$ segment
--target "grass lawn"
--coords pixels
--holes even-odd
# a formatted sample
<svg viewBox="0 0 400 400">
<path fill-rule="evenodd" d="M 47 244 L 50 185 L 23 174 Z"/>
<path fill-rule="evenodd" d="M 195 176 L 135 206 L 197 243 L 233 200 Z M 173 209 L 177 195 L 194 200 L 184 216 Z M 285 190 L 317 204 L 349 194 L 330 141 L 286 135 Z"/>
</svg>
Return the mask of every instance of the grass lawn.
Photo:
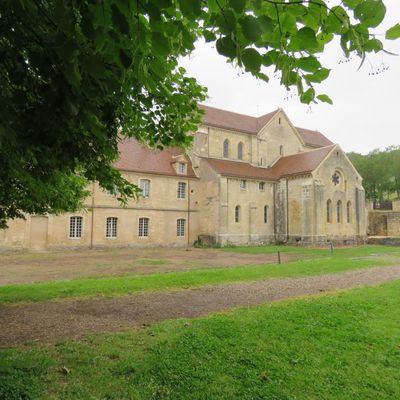
<svg viewBox="0 0 400 400">
<path fill-rule="evenodd" d="M 25 348 L 0 350 L 0 398 L 6 400 L 27 399 L 172 399 L 176 400 L 241 399 L 309 400 L 400 399 L 400 280 L 377 287 L 359 289 L 295 301 L 287 301 L 220 314 L 201 319 L 169 321 L 152 327 L 118 334 L 94 335 L 82 342 L 66 342 L 46 347 L 37 347 L 33 344 Z"/>
<path fill-rule="evenodd" d="M 265 252 L 276 252 L 278 248 L 283 252 L 305 252 L 316 257 L 310 259 L 290 262 L 285 264 L 267 264 L 263 265 L 188 271 L 138 276 L 109 277 L 78 279 L 67 281 L 58 281 L 45 283 L 10 285 L 0 287 L 0 303 L 8 303 L 28 301 L 41 301 L 65 298 L 91 296 L 105 296 L 126 295 L 148 290 L 179 289 L 213 284 L 257 280 L 278 277 L 289 277 L 315 275 L 338 272 L 356 268 L 363 268 L 400 263 L 400 253 L 398 248 L 386 246 L 366 246 L 350 248 L 337 248 L 332 255 L 328 249 L 308 249 L 285 246 L 261 246 L 259 247 L 244 247 L 230 248 L 230 251 Z M 380 258 L 362 259 L 369 255 L 386 253 L 390 258 Z"/>
</svg>

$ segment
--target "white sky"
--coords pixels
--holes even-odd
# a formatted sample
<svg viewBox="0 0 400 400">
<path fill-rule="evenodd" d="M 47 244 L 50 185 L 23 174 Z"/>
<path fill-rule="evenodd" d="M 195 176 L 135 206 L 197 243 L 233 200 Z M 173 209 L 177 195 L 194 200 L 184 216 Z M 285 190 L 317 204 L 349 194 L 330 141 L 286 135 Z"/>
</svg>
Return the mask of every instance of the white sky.
<svg viewBox="0 0 400 400">
<path fill-rule="evenodd" d="M 400 56 L 380 55 L 369 55 L 362 68 L 358 71 L 360 60 L 355 57 L 349 62 L 339 63 L 344 57 L 339 45 L 332 44 L 320 58 L 323 66 L 332 69 L 330 76 L 326 82 L 316 86 L 317 94 L 327 93 L 335 103 L 331 105 L 322 103 L 314 104 L 310 107 L 301 103 L 297 96 L 288 97 L 285 88 L 279 85 L 279 80 L 273 78 L 273 73 L 268 74 L 271 78 L 269 83 L 257 80 L 248 73 L 243 73 L 238 69 L 227 63 L 225 58 L 219 55 L 213 46 L 203 43 L 198 43 L 196 49 L 190 57 L 182 60 L 181 65 L 203 85 L 207 87 L 209 98 L 205 103 L 211 106 L 254 116 L 258 116 L 282 107 L 296 126 L 319 130 L 335 143 L 339 143 L 345 151 L 356 151 L 364 154 L 375 148 L 384 148 L 391 145 L 400 145 Z M 389 27 L 400 21 L 400 0 L 384 0 L 387 10 L 385 21 L 375 32 L 381 34 Z M 400 55 L 400 39 L 396 41 L 385 41 L 385 49 Z M 382 65 L 390 68 L 379 74 L 370 75 L 370 73 L 381 69 Z M 384 35 L 376 38 L 384 40 Z"/>
</svg>

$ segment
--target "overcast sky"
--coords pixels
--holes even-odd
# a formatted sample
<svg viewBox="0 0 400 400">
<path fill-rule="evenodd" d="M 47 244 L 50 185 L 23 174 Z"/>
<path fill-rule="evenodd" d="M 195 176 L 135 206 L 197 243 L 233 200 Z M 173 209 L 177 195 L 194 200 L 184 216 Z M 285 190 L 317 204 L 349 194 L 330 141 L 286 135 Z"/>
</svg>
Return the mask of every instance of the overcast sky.
<svg viewBox="0 0 400 400">
<path fill-rule="evenodd" d="M 322 65 L 332 70 L 327 82 L 317 86 L 318 94 L 326 93 L 332 98 L 334 106 L 320 103 L 309 106 L 301 104 L 297 96 L 288 96 L 285 88 L 281 87 L 278 80 L 273 78 L 267 83 L 257 80 L 249 74 L 242 72 L 225 61 L 226 59 L 218 54 L 213 46 L 199 42 L 191 57 L 182 60 L 181 64 L 203 85 L 207 87 L 209 98 L 206 102 L 208 105 L 249 115 L 258 116 L 282 107 L 296 126 L 319 130 L 335 143 L 339 143 L 344 150 L 366 153 L 375 148 L 382 148 L 392 145 L 400 145 L 400 56 L 380 55 L 369 55 L 361 70 L 357 71 L 360 61 L 356 56 L 351 61 L 342 63 L 345 59 L 339 46 L 333 43 L 320 58 Z M 387 12 L 383 27 L 374 30 L 381 35 L 389 27 L 400 21 L 400 0 L 384 0 L 387 7 Z M 400 55 L 400 39 L 396 41 L 385 41 L 385 49 Z M 384 35 L 377 37 L 384 41 Z M 383 72 L 377 73 L 385 67 Z"/>
</svg>

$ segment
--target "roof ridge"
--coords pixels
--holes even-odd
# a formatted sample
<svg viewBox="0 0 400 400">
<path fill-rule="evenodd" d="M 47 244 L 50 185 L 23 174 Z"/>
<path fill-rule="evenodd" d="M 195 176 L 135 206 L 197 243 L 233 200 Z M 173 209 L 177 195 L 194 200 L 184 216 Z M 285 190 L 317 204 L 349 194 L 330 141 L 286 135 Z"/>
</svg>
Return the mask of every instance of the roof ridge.
<svg viewBox="0 0 400 400">
<path fill-rule="evenodd" d="M 324 146 L 309 150 L 296 153 L 284 156 L 283 156 L 279 159 L 287 158 L 304 154 L 312 153 L 313 152 L 325 150 L 325 149 L 336 146 L 338 144 L 332 144 L 330 145 Z"/>
<path fill-rule="evenodd" d="M 199 107 L 203 107 L 210 108 L 216 110 L 230 113 L 235 114 L 240 116 L 244 116 L 250 118 L 259 119 L 268 115 L 273 114 L 279 111 L 279 108 L 277 108 L 277 109 L 258 116 L 253 116 L 251 115 L 238 112 L 216 107 L 207 105 L 205 104 L 198 104 Z"/>
</svg>

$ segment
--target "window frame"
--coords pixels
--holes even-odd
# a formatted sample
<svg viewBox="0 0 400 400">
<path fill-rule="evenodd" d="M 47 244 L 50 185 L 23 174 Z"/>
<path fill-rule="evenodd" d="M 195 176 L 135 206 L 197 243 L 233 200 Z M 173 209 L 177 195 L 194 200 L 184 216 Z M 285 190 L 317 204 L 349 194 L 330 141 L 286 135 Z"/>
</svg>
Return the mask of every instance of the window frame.
<svg viewBox="0 0 400 400">
<path fill-rule="evenodd" d="M 241 219 L 241 207 L 240 205 L 236 205 L 235 207 L 235 211 L 234 218 L 235 223 L 240 223 Z"/>
<path fill-rule="evenodd" d="M 83 235 L 83 216 L 74 215 L 69 217 L 69 231 L 68 235 L 69 239 L 74 240 L 78 240 L 82 239 Z M 78 220 L 80 220 L 80 236 L 71 236 L 72 228 L 72 221 L 73 219 L 77 221 Z M 75 226 L 73 230 L 74 235 L 76 232 L 77 234 L 78 229 L 75 221 Z"/>
<path fill-rule="evenodd" d="M 238 160 L 243 160 L 244 150 L 244 146 L 243 142 L 239 142 L 237 148 L 237 156 Z"/>
<path fill-rule="evenodd" d="M 247 190 L 247 180 L 245 179 L 240 179 L 239 184 L 240 190 Z"/>
<path fill-rule="evenodd" d="M 328 199 L 326 203 L 326 222 L 328 223 L 332 223 L 332 203 L 331 199 Z"/>
<path fill-rule="evenodd" d="M 137 234 L 139 239 L 144 239 L 149 238 L 150 234 L 150 218 L 148 217 L 139 217 L 138 220 L 138 229 Z M 142 225 L 145 221 L 147 224 L 147 226 Z M 145 232 L 146 234 L 146 235 L 144 234 Z"/>
<path fill-rule="evenodd" d="M 264 205 L 263 212 L 263 218 L 264 224 L 267 224 L 268 222 L 269 207 L 268 205 Z"/>
<path fill-rule="evenodd" d="M 336 217 L 337 223 L 342 223 L 343 221 L 343 210 L 342 201 L 340 200 L 338 200 L 336 204 Z"/>
<path fill-rule="evenodd" d="M 181 200 L 185 200 L 187 196 L 187 182 L 179 181 L 177 184 L 177 191 L 176 193 L 177 199 Z M 180 190 L 181 185 L 183 188 L 184 186 L 183 198 L 182 195 L 182 190 Z"/>
<path fill-rule="evenodd" d="M 106 220 L 106 239 L 117 239 L 118 237 L 118 217 L 107 217 Z M 110 223 L 110 229 L 109 226 L 109 221 Z M 111 236 L 110 234 L 111 232 Z M 115 236 L 114 234 L 115 232 Z"/>
<path fill-rule="evenodd" d="M 229 158 L 230 148 L 230 143 L 228 138 L 226 138 L 223 143 L 223 158 Z"/>
<path fill-rule="evenodd" d="M 348 223 L 352 223 L 351 206 L 352 204 L 350 200 L 348 202 L 347 200 L 346 207 L 346 222 Z"/>
<path fill-rule="evenodd" d="M 143 193 L 143 189 L 141 193 L 140 192 L 140 197 L 144 198 L 148 198 L 150 197 L 151 189 L 151 180 L 147 178 L 140 178 L 139 181 L 139 188 L 142 189 L 141 185 L 143 181 L 148 183 L 148 191 L 147 195 L 144 195 Z"/>
<path fill-rule="evenodd" d="M 186 237 L 186 219 L 184 218 L 179 218 L 175 221 L 177 221 L 176 226 L 176 235 L 178 238 L 182 238 Z"/>
<path fill-rule="evenodd" d="M 177 169 L 178 174 L 181 175 L 187 175 L 187 163 L 185 162 L 178 162 Z M 182 166 L 182 170 L 181 168 Z"/>
<path fill-rule="evenodd" d="M 266 188 L 266 182 L 264 181 L 260 181 L 258 184 L 258 190 L 261 192 L 265 192 Z M 262 189 L 261 187 L 262 184 Z"/>
</svg>

